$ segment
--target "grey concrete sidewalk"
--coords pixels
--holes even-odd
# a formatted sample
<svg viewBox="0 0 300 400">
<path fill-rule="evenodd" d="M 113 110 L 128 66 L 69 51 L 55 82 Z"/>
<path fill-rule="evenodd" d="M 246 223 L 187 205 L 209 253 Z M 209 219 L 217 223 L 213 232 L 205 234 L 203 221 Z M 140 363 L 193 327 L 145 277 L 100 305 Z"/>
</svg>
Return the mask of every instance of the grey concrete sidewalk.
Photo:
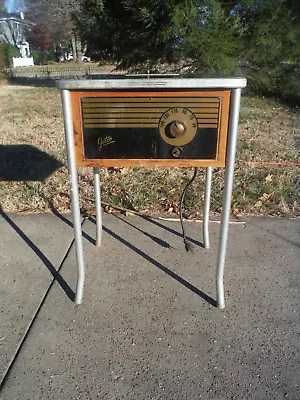
<svg viewBox="0 0 300 400">
<path fill-rule="evenodd" d="M 22 216 L 8 215 L 0 211 L 0 219 L 1 241 L 0 245 L 1 267 L 0 294 L 1 305 L 0 318 L 1 322 L 0 331 L 0 381 L 3 379 L 37 311 L 61 263 L 73 240 L 73 230 L 71 226 L 59 218 L 47 215 Z"/>
<path fill-rule="evenodd" d="M 55 269 L 60 266 L 72 239 L 72 228 L 57 217 L 32 216 L 12 218 L 15 226 L 10 225 L 8 220 L 1 220 L 1 228 L 5 235 L 1 250 L 3 255 L 1 269 L 5 273 L 1 288 L 2 320 L 6 321 L 1 327 L 0 342 L 5 352 L 2 372 L 12 363 L 0 394 L 1 399 L 197 399 L 300 399 L 300 320 L 299 316 L 300 294 L 300 256 L 299 220 L 249 219 L 245 225 L 231 225 L 227 259 L 225 284 L 227 301 L 225 310 L 218 310 L 212 304 L 215 297 L 215 266 L 219 225 L 212 223 L 210 227 L 212 237 L 211 250 L 204 250 L 196 244 L 194 254 L 186 253 L 180 237 L 179 224 L 146 221 L 138 217 L 127 218 L 104 215 L 104 245 L 99 249 L 94 246 L 95 224 L 87 220 L 84 224 L 85 238 L 84 242 L 87 274 L 84 301 L 81 306 L 75 307 L 72 300 L 76 279 L 75 255 L 73 247 L 63 263 L 58 281 L 47 291 L 52 279 L 43 254 Z M 201 224 L 187 223 L 188 234 L 197 242 L 201 237 Z M 37 315 L 15 359 L 14 354 L 30 320 L 38 309 Z M 30 243 L 16 230 L 16 226 L 28 236 Z"/>
</svg>

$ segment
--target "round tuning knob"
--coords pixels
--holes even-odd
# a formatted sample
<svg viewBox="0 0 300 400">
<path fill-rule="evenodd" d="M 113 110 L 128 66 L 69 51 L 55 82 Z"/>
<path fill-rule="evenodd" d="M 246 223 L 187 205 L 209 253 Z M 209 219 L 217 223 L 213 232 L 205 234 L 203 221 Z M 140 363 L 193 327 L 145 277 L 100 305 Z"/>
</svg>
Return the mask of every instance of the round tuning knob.
<svg viewBox="0 0 300 400">
<path fill-rule="evenodd" d="M 175 107 L 168 109 L 162 114 L 160 119 L 158 123 L 159 133 L 161 137 L 164 141 L 170 145 L 175 147 L 179 147 L 191 142 L 194 138 L 197 133 L 198 126 L 198 122 L 195 114 L 190 110 L 186 108 L 182 107 Z"/>
<path fill-rule="evenodd" d="M 171 135 L 175 138 L 179 138 L 183 136 L 184 135 L 186 131 L 186 127 L 185 123 L 181 121 L 176 120 L 172 122 L 170 126 L 170 131 Z"/>
</svg>

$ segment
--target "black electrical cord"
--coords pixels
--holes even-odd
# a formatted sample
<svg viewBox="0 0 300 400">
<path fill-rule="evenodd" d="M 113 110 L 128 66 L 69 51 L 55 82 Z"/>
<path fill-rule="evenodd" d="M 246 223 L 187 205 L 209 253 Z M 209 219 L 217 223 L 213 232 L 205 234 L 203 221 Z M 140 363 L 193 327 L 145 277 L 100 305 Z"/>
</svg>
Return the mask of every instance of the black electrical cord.
<svg viewBox="0 0 300 400">
<path fill-rule="evenodd" d="M 184 189 L 181 196 L 180 205 L 180 220 L 182 231 L 183 241 L 187 252 L 192 252 L 193 250 L 193 245 L 188 241 L 186 237 L 185 232 L 183 221 L 183 212 L 184 200 L 186 192 L 191 185 L 194 181 L 196 177 L 198 170 L 198 169 L 199 168 L 195 167 L 193 176 L 187 184 Z"/>
</svg>

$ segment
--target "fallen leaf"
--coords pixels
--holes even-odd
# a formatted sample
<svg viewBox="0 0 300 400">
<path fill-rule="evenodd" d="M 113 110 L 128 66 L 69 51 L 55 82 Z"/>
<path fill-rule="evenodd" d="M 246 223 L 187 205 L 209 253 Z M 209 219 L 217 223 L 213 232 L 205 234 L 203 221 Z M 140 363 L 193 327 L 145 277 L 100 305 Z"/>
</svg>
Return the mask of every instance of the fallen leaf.
<svg viewBox="0 0 300 400">
<path fill-rule="evenodd" d="M 274 190 L 273 192 L 268 194 L 269 193 L 264 193 L 259 199 L 259 200 L 264 201 L 266 201 L 271 200 L 274 195 Z"/>
<path fill-rule="evenodd" d="M 93 179 L 92 178 L 90 175 L 86 174 L 81 176 L 81 180 L 84 182 L 89 182 Z"/>
<path fill-rule="evenodd" d="M 262 201 L 259 201 L 255 203 L 255 207 L 262 207 Z"/>
<path fill-rule="evenodd" d="M 110 167 L 107 169 L 109 173 L 121 173 L 121 172 L 120 168 Z"/>
<path fill-rule="evenodd" d="M 265 179 L 266 182 L 272 182 L 272 175 L 270 174 L 268 174 Z"/>
<path fill-rule="evenodd" d="M 126 211 L 125 213 L 126 217 L 134 216 L 135 214 L 129 211 Z"/>
<path fill-rule="evenodd" d="M 178 208 L 179 206 L 175 203 L 172 204 L 173 211 L 174 213 L 178 213 L 179 209 Z"/>
<path fill-rule="evenodd" d="M 105 206 L 104 209 L 105 212 L 110 214 L 111 212 L 112 214 L 112 210 L 113 211 L 111 207 L 107 206 Z"/>
<path fill-rule="evenodd" d="M 239 217 L 237 216 L 241 216 L 241 213 L 239 209 L 237 208 L 232 208 L 231 211 L 232 216 Z"/>
</svg>

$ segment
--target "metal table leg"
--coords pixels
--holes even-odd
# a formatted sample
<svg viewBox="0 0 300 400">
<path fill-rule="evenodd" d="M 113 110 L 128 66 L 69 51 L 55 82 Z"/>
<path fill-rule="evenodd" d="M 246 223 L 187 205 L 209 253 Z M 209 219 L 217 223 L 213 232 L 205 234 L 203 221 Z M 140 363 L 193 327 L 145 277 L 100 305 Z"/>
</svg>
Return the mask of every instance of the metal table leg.
<svg viewBox="0 0 300 400">
<path fill-rule="evenodd" d="M 75 301 L 76 304 L 81 304 L 83 295 L 85 272 L 82 237 L 81 220 L 78 187 L 78 180 L 75 157 L 75 151 L 73 131 L 70 92 L 67 90 L 62 90 L 62 102 L 64 114 L 64 123 L 68 164 L 71 183 L 71 196 L 72 212 L 76 254 L 77 258 L 77 267 L 78 271 Z"/>
<path fill-rule="evenodd" d="M 212 171 L 212 167 L 207 167 L 205 170 L 205 194 L 204 201 L 203 222 L 203 237 L 204 249 L 208 249 L 210 245 L 209 242 L 209 221 L 210 201 L 211 193 Z"/>
<path fill-rule="evenodd" d="M 102 220 L 101 199 L 101 192 L 100 183 L 99 168 L 93 168 L 94 180 L 95 201 L 96 205 L 96 246 L 100 246 L 101 245 L 102 233 Z"/>
<path fill-rule="evenodd" d="M 226 253 L 230 212 L 233 181 L 236 146 L 238 130 L 238 125 L 241 93 L 241 89 L 233 89 L 231 96 L 231 101 L 232 105 L 229 128 L 229 135 L 227 147 L 226 168 L 224 190 L 220 233 L 218 254 L 216 280 L 217 292 L 217 306 L 221 309 L 225 307 L 224 290 L 223 277 L 224 279 L 224 268 Z"/>
</svg>

